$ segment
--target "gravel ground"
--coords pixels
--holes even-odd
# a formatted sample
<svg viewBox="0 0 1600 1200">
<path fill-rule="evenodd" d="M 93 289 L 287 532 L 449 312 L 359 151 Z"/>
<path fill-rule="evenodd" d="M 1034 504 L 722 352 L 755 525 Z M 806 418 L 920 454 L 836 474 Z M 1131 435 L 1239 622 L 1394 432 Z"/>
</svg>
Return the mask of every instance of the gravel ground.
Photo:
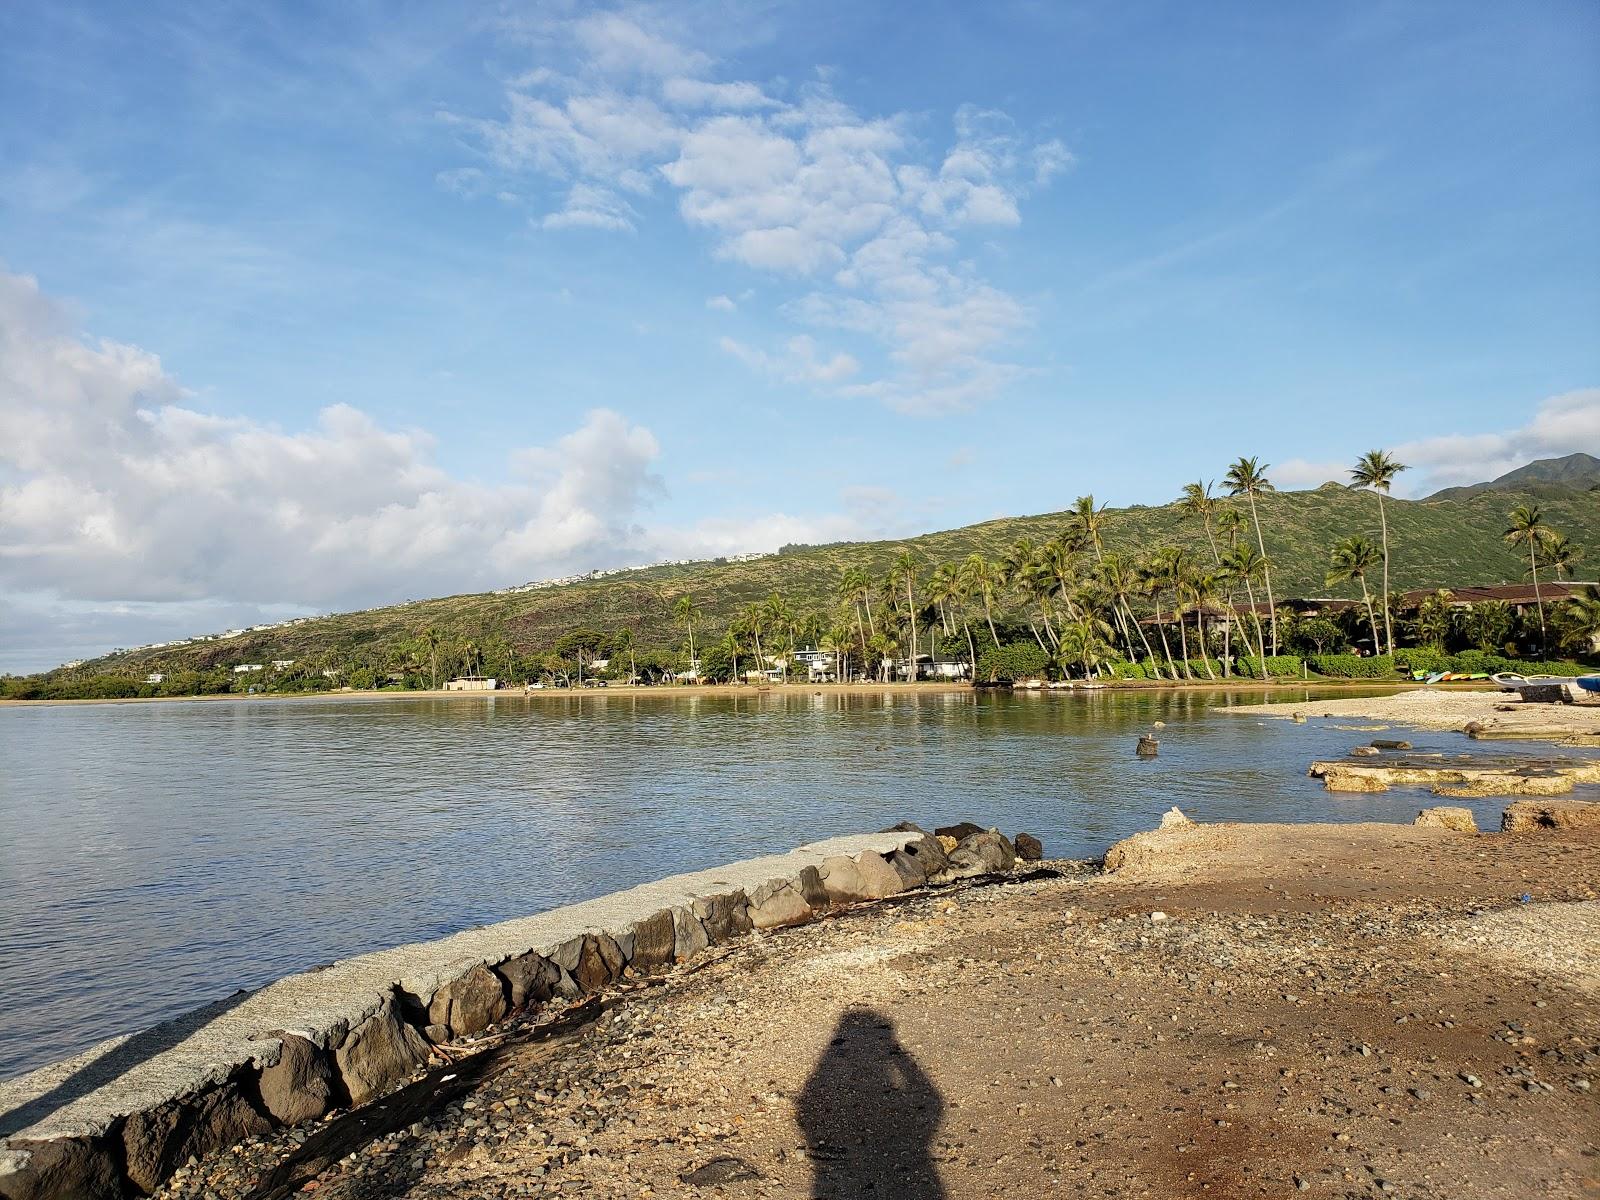
<svg viewBox="0 0 1600 1200">
<path fill-rule="evenodd" d="M 1104 876 L 1073 866 L 1059 879 L 941 892 L 760 938 L 624 996 L 601 1020 L 566 1038 L 503 1049 L 476 1087 L 295 1186 L 324 1200 L 468 1197 L 1286 1197 L 1575 1197 L 1600 1195 L 1600 997 L 1595 988 L 1600 840 L 1592 833 L 1475 836 L 1400 826 L 1202 826 L 1167 860 Z M 213 1199 L 252 1195 L 269 1168 L 294 1159 L 303 1130 L 248 1144 L 188 1169 L 162 1196 Z"/>
<path fill-rule="evenodd" d="M 1551 739 L 1600 737 L 1600 704 L 1561 704 L 1525 703 L 1515 694 L 1489 690 L 1451 691 L 1434 688 L 1408 691 L 1385 696 L 1243 705 L 1220 710 L 1230 713 L 1264 715 L 1288 719 L 1297 714 L 1309 718 L 1332 717 L 1356 717 L 1387 721 L 1433 730 L 1459 730 L 1473 720 L 1496 733 L 1509 734 L 1520 732 Z"/>
</svg>

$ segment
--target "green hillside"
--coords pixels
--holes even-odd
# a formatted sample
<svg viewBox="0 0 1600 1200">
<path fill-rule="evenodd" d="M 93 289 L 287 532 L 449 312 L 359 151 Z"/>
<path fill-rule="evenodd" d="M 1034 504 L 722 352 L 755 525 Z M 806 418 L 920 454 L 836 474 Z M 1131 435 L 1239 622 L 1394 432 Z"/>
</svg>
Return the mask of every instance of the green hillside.
<svg viewBox="0 0 1600 1200">
<path fill-rule="evenodd" d="M 924 563 L 923 579 L 940 563 L 960 560 L 974 552 L 995 558 L 1019 537 L 1041 542 L 1064 531 L 1067 516 L 1057 513 L 999 520 L 895 541 L 790 548 L 759 560 L 651 567 L 557 587 L 514 593 L 461 595 L 337 615 L 221 640 L 112 654 L 76 668 L 84 673 L 204 671 L 233 664 L 284 659 L 343 667 L 360 663 L 375 669 L 417 659 L 416 640 L 424 630 L 436 629 L 447 648 L 472 643 L 521 656 L 546 653 L 562 635 L 583 627 L 608 632 L 630 627 L 640 648 L 681 649 L 684 628 L 670 616 L 672 602 L 687 593 L 701 610 L 699 640 L 706 645 L 742 606 L 777 592 L 796 610 L 835 610 L 838 581 L 846 568 L 861 568 L 882 577 L 898 553 L 910 547 Z M 1502 490 L 1441 499 L 1388 502 L 1395 590 L 1521 581 L 1523 560 L 1501 542 L 1509 509 L 1529 495 Z M 1260 507 L 1277 598 L 1329 594 L 1323 582 L 1330 545 L 1353 532 L 1378 538 L 1377 497 L 1330 484 L 1315 490 L 1268 495 Z M 1105 511 L 1103 538 L 1106 550 L 1144 553 L 1171 543 L 1208 557 L 1202 528 L 1176 504 Z M 1580 575 L 1591 579 L 1600 563 L 1600 494 L 1545 485 L 1535 497 L 1549 524 L 1592 552 Z"/>
</svg>

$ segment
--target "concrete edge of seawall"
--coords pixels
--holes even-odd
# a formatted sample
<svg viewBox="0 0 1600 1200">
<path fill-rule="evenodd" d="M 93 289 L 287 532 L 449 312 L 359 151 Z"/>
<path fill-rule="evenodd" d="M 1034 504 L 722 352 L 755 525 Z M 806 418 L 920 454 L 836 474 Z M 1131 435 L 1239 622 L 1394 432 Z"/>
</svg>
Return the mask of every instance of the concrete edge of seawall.
<svg viewBox="0 0 1600 1200">
<path fill-rule="evenodd" d="M 663 879 L 564 908 L 336 962 L 209 1005 L 134 1035 L 108 1040 L 79 1055 L 0 1084 L 0 1198 L 7 1200 L 96 1200 L 150 1193 L 187 1160 L 270 1130 L 363 1104 L 407 1082 L 437 1044 L 477 1034 L 513 1013 L 558 996 L 570 999 L 598 991 L 624 974 L 649 975 L 749 932 L 803 923 L 830 910 L 942 881 L 1010 869 L 1015 857 L 1011 843 L 993 832 L 971 835 L 948 854 L 937 838 L 911 826 L 899 831 L 832 838 L 793 850 Z"/>
</svg>

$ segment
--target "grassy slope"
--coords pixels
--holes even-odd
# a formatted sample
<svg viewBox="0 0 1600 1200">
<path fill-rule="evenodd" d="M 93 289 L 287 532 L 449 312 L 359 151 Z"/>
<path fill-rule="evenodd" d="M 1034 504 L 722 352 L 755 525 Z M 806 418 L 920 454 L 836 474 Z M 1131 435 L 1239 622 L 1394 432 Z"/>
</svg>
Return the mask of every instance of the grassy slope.
<svg viewBox="0 0 1600 1200">
<path fill-rule="evenodd" d="M 434 625 L 450 638 L 504 637 L 520 651 L 543 649 L 571 629 L 635 627 L 641 645 L 676 645 L 682 635 L 667 614 L 673 598 L 689 592 L 703 611 L 702 630 L 715 629 L 743 604 L 778 591 L 797 607 L 831 607 L 837 580 L 845 567 L 860 566 L 881 575 L 901 548 L 910 544 L 929 564 L 962 558 L 975 551 L 994 557 L 1019 536 L 1041 541 L 1061 531 L 1066 518 L 1060 513 L 993 521 L 896 542 L 857 543 L 815 547 L 744 563 L 651 567 L 579 584 L 511 595 L 469 594 L 333 616 L 290 628 L 175 649 L 115 655 L 85 665 L 90 669 L 204 668 L 216 664 L 382 647 Z M 1520 561 L 1500 542 L 1508 510 L 1528 494 L 1500 491 L 1447 500 L 1389 501 L 1394 589 L 1520 581 Z M 1375 496 L 1327 486 L 1319 490 L 1274 494 L 1261 507 L 1277 597 L 1327 594 L 1323 579 L 1328 549 L 1337 538 L 1357 532 L 1379 537 Z M 1104 538 L 1108 549 L 1140 550 L 1178 542 L 1207 555 L 1200 529 L 1174 505 L 1108 510 Z M 1529 490 L 1551 524 L 1600 556 L 1600 495 L 1539 485 Z"/>
</svg>

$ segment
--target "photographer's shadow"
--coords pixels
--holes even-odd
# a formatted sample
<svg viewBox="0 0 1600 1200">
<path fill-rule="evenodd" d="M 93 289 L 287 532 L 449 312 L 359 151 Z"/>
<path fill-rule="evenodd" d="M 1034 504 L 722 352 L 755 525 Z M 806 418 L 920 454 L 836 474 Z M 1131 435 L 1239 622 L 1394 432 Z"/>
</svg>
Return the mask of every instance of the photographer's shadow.
<svg viewBox="0 0 1600 1200">
<path fill-rule="evenodd" d="M 798 1121 L 807 1141 L 814 1172 L 813 1196 L 827 1200 L 854 1200 L 859 1197 L 891 1197 L 897 1200 L 942 1200 L 946 1194 L 934 1164 L 931 1147 L 941 1122 L 944 1105 L 937 1089 L 899 1042 L 891 1020 L 874 1009 L 852 1009 L 841 1018 L 830 1043 L 806 1083 L 799 1098 Z"/>
</svg>

